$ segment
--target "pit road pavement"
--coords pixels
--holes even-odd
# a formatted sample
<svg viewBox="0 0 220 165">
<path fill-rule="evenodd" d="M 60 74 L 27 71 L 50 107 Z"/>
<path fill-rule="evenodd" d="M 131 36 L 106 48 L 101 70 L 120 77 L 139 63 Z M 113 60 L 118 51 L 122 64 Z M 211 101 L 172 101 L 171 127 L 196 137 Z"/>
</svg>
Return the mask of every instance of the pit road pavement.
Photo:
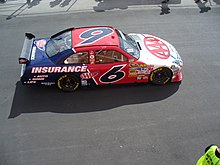
<svg viewBox="0 0 220 165">
<path fill-rule="evenodd" d="M 112 10 L 123 9 L 144 9 L 148 8 L 153 9 L 153 8 L 158 9 L 166 7 L 162 0 L 135 0 L 137 1 L 131 0 L 105 0 L 101 1 L 97 0 L 44 0 L 8 0 L 4 3 L 0 3 L 0 15 L 5 16 L 9 19 L 20 16 L 46 15 L 47 14 L 61 14 L 61 13 L 65 14 L 83 12 L 100 12 Z M 210 0 L 204 1 L 202 0 L 197 3 L 193 0 L 170 0 L 167 4 L 171 7 L 175 7 L 179 8 L 183 7 L 186 8 L 198 7 L 202 10 L 207 10 L 208 6 L 215 7 L 220 4 L 220 0 Z M 3 1 L 5 0 L 0 0 Z"/>
<path fill-rule="evenodd" d="M 0 16 L 0 72 L 1 78 L 0 91 L 0 165 L 7 165 L 104 165 L 125 165 L 129 164 L 140 165 L 174 165 L 178 164 L 187 165 L 195 164 L 197 160 L 204 152 L 204 148 L 213 143 L 220 144 L 220 109 L 219 95 L 220 91 L 220 60 L 219 55 L 220 49 L 219 45 L 220 31 L 220 11 L 217 3 L 213 7 L 208 1 L 203 8 L 195 4 L 178 7 L 178 4 L 168 4 L 170 11 L 163 11 L 166 7 L 161 4 L 148 5 L 141 3 L 135 6 L 130 4 L 121 4 L 117 3 L 103 7 L 96 2 L 92 5 L 89 11 L 60 12 L 39 14 L 35 13 L 28 14 L 24 11 L 17 15 L 11 15 L 15 10 Z M 131 32 L 148 33 L 161 37 L 174 45 L 184 60 L 184 78 L 182 84 L 170 84 L 166 86 L 155 86 L 148 84 L 81 89 L 74 93 L 60 92 L 57 88 L 37 87 L 26 87 L 21 85 L 19 81 L 20 67 L 18 60 L 24 40 L 24 32 L 31 32 L 38 37 L 50 36 L 59 31 L 71 27 L 89 26 L 90 25 L 111 25 L 127 33 Z M 101 7 L 105 11 L 97 12 L 92 7 Z M 37 5 L 25 11 L 34 9 Z M 180 5 L 185 1 L 180 1 Z"/>
</svg>

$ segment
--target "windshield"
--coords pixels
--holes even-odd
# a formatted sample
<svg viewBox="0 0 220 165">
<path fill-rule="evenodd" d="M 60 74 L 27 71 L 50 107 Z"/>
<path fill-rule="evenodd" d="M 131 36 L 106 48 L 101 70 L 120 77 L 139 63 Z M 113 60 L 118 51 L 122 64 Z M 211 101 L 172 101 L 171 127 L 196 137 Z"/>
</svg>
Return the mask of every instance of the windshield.
<svg viewBox="0 0 220 165">
<path fill-rule="evenodd" d="M 49 57 L 51 57 L 57 54 L 58 53 L 59 53 L 72 48 L 72 42 L 71 31 L 67 31 L 69 32 L 65 32 L 53 38 L 52 38 L 47 42 L 46 47 L 46 52 Z"/>
<path fill-rule="evenodd" d="M 139 59 L 140 55 L 140 52 L 134 39 L 129 36 L 126 34 L 118 30 L 116 30 L 118 34 L 120 42 L 120 47 L 125 51 L 137 59 Z"/>
</svg>

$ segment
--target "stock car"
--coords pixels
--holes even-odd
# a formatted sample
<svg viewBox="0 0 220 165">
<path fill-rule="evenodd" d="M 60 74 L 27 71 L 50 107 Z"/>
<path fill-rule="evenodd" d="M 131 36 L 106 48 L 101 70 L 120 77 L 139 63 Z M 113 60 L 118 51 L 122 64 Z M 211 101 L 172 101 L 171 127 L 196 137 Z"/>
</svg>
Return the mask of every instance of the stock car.
<svg viewBox="0 0 220 165">
<path fill-rule="evenodd" d="M 89 86 L 111 84 L 138 83 L 150 82 L 159 85 L 164 85 L 170 82 L 178 82 L 182 81 L 182 69 L 183 63 L 180 56 L 174 47 L 166 41 L 153 35 L 134 33 L 126 34 L 121 31 L 110 26 L 91 26 L 87 27 L 71 28 L 62 31 L 48 38 L 37 38 L 31 33 L 25 33 L 25 38 L 21 54 L 19 58 L 19 64 L 21 64 L 21 69 L 20 78 L 23 85 L 41 85 L 50 86 L 55 85 L 64 91 L 74 91 L 81 86 Z"/>
</svg>

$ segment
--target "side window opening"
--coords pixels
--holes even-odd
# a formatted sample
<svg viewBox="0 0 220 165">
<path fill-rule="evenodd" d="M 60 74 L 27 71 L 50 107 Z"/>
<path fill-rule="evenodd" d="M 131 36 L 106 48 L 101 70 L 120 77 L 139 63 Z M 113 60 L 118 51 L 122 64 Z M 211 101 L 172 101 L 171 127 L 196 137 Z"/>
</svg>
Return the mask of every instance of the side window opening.
<svg viewBox="0 0 220 165">
<path fill-rule="evenodd" d="M 118 62 L 126 62 L 127 60 L 127 58 L 119 52 L 118 52 L 114 50 L 96 50 L 95 53 L 95 60 L 97 64 L 111 63 Z"/>
<path fill-rule="evenodd" d="M 75 53 L 69 56 L 64 62 L 64 64 L 88 64 L 89 62 L 89 53 L 87 52 L 78 52 L 76 53 Z"/>
</svg>

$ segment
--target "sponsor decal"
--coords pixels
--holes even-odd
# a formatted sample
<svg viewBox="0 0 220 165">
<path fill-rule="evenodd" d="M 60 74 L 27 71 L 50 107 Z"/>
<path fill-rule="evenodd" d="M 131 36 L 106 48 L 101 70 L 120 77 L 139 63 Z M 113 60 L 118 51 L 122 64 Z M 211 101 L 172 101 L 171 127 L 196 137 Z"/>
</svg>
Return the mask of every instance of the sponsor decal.
<svg viewBox="0 0 220 165">
<path fill-rule="evenodd" d="M 169 68 L 174 72 L 180 71 L 179 70 L 179 68 L 177 66 L 173 65 Z"/>
<path fill-rule="evenodd" d="M 87 80 L 83 80 L 82 78 L 81 83 L 81 85 L 84 86 L 88 86 L 88 84 Z"/>
<path fill-rule="evenodd" d="M 31 56 L 31 60 L 34 60 L 35 59 L 36 47 L 35 45 L 32 50 Z"/>
<path fill-rule="evenodd" d="M 130 63 L 130 67 L 139 67 L 139 65 L 135 63 Z"/>
<path fill-rule="evenodd" d="M 47 75 L 38 75 L 33 77 L 43 78 L 47 78 L 49 76 Z"/>
<path fill-rule="evenodd" d="M 23 83 L 25 84 L 36 84 L 36 81 L 31 81 L 33 80 L 25 82 Z"/>
<path fill-rule="evenodd" d="M 32 78 L 32 80 L 37 81 L 44 81 L 46 79 L 44 78 Z"/>
<path fill-rule="evenodd" d="M 92 53 L 90 56 L 90 63 L 93 64 L 95 63 L 95 58 L 93 50 L 91 53 Z"/>
<path fill-rule="evenodd" d="M 153 71 L 154 67 L 154 65 L 147 65 L 147 74 L 149 74 Z"/>
<path fill-rule="evenodd" d="M 149 52 L 153 54 L 155 56 L 161 59 L 165 59 L 169 58 L 170 54 L 170 52 L 168 46 L 162 41 L 152 36 L 148 36 L 144 38 L 144 43 Z"/>
<path fill-rule="evenodd" d="M 143 75 L 147 74 L 147 68 L 137 68 L 135 69 L 130 69 L 129 72 L 129 76 L 132 76 L 130 77 L 135 76 L 142 76 L 140 75 L 145 76 Z"/>
<path fill-rule="evenodd" d="M 142 77 L 147 75 L 145 74 L 149 74 L 151 71 L 152 69 L 153 71 L 153 65 L 141 64 L 132 63 L 130 64 L 129 73 L 129 77 L 138 77 L 136 76 Z"/>
<path fill-rule="evenodd" d="M 36 41 L 35 44 L 37 47 L 39 49 L 43 51 L 45 50 L 46 40 L 42 39 L 43 40 Z"/>
<path fill-rule="evenodd" d="M 87 70 L 87 66 L 65 66 L 63 67 L 33 67 L 31 73 L 35 73 L 33 74 L 40 73 L 65 73 L 80 72 L 86 72 Z"/>
<path fill-rule="evenodd" d="M 129 66 L 132 68 L 146 68 L 147 66 L 147 64 L 142 63 L 144 64 L 131 63 Z"/>
<path fill-rule="evenodd" d="M 148 76 L 139 76 L 138 75 L 137 80 L 147 80 L 148 78 Z"/>
<path fill-rule="evenodd" d="M 83 79 L 90 79 L 98 75 L 100 73 L 97 72 L 93 73 L 85 72 L 87 73 L 83 73 L 79 76 Z"/>
<path fill-rule="evenodd" d="M 147 68 L 138 68 L 137 67 L 136 72 L 138 75 L 146 74 L 147 72 Z"/>
<path fill-rule="evenodd" d="M 55 82 L 42 82 L 41 85 L 49 86 L 54 85 L 55 85 Z"/>
<path fill-rule="evenodd" d="M 48 77 L 48 75 L 39 75 L 35 76 L 33 78 L 29 78 L 29 81 L 44 81 L 46 77 L 47 79 Z"/>
</svg>

